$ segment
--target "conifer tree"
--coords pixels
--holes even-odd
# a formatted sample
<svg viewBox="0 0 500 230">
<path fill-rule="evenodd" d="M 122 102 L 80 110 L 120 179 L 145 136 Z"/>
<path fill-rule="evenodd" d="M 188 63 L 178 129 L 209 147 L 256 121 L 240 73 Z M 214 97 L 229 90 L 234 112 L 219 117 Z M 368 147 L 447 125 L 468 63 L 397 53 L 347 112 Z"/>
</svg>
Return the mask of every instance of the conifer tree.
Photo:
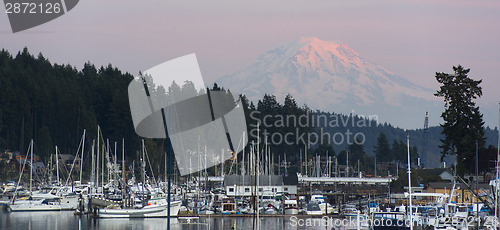
<svg viewBox="0 0 500 230">
<path fill-rule="evenodd" d="M 441 160 L 448 154 L 452 155 L 456 155 L 457 167 L 457 174 L 462 175 L 466 172 L 473 172 L 474 165 L 476 142 L 479 148 L 483 148 L 485 143 L 483 123 L 483 116 L 473 100 L 482 96 L 482 88 L 479 86 L 483 80 L 474 80 L 468 77 L 470 69 L 466 69 L 460 65 L 453 68 L 455 74 L 441 73 L 436 73 L 435 78 L 441 85 L 435 96 L 443 98 L 445 105 L 445 110 L 441 116 L 444 121 L 442 133 L 445 138 L 441 140 L 442 144 L 440 146 L 442 155 Z"/>
</svg>

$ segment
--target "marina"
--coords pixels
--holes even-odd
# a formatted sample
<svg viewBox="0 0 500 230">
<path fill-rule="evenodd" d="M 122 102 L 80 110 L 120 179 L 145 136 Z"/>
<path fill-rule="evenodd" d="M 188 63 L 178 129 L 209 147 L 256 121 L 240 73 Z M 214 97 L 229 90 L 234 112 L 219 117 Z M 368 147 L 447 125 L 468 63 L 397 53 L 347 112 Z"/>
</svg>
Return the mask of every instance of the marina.
<svg viewBox="0 0 500 230">
<path fill-rule="evenodd" d="M 132 141 L 126 141 L 121 132 L 104 132 L 99 124 L 88 133 L 86 128 L 74 130 L 83 131 L 77 147 L 62 147 L 44 142 L 36 144 L 37 135 L 24 137 L 24 127 L 19 147 L 23 152 L 6 150 L 1 154 L 2 180 L 0 197 L 2 228 L 52 229 L 56 228 L 103 229 L 301 229 L 438 230 L 495 229 L 499 227 L 500 205 L 500 152 L 491 145 L 485 149 L 482 126 L 476 136 L 476 143 L 449 134 L 445 137 L 459 142 L 468 141 L 462 153 L 472 159 L 475 152 L 474 164 L 456 156 L 455 164 L 426 168 L 421 163 L 421 155 L 429 154 L 426 141 L 421 141 L 424 148 L 420 154 L 412 140 L 428 139 L 428 114 L 426 113 L 423 130 L 405 131 L 356 115 L 326 116 L 325 112 L 317 111 L 313 113 L 306 107 L 299 107 L 291 96 L 286 96 L 284 105 L 280 105 L 274 96 L 266 94 L 256 107 L 243 98 L 235 99 L 230 90 L 225 90 L 214 83 L 213 89 L 205 88 L 199 72 L 193 72 L 193 79 L 184 80 L 179 86 L 175 81 L 163 81 L 163 74 L 157 74 L 171 68 L 180 72 L 199 67 L 194 53 L 173 60 L 187 65 L 171 65 L 167 62 L 156 66 L 128 82 L 130 109 L 134 131 L 127 135 Z M 333 145 L 330 141 L 340 132 L 332 130 L 325 134 L 323 128 L 339 128 L 335 121 L 339 116 L 346 129 L 346 143 Z M 368 153 L 365 149 L 365 131 L 379 134 Z M 331 127 L 316 127 L 308 121 L 315 115 Z M 399 131 L 399 137 L 392 137 L 393 144 L 389 145 L 387 130 Z M 28 147 L 24 151 L 24 139 L 30 139 Z M 479 115 L 475 125 L 483 126 Z M 295 143 L 289 141 L 292 134 L 296 136 Z M 75 145 L 77 138 L 71 137 L 71 145 Z M 469 72 L 460 66 L 453 69 Z M 343 149 L 337 154 L 333 146 Z M 316 39 L 305 39 L 309 42 L 320 42 Z M 350 132 L 359 127 L 363 132 Z"/>
<path fill-rule="evenodd" d="M 275 174 L 277 165 L 266 163 L 265 159 L 272 159 L 272 153 L 265 151 L 263 157 L 258 157 L 258 149 L 252 145 L 243 162 L 237 165 L 232 160 L 224 163 L 238 169 L 231 174 L 221 169 L 220 175 L 209 175 L 206 170 L 170 183 L 147 175 L 146 161 L 140 162 L 139 176 L 128 179 L 122 174 L 116 151 L 101 151 L 93 143 L 91 152 L 92 164 L 92 178 L 84 184 L 79 181 L 64 185 L 59 179 L 51 186 L 13 181 L 2 187 L 2 209 L 0 218 L 7 227 L 33 228 L 41 217 L 48 220 L 41 229 L 63 228 L 96 229 L 110 225 L 112 229 L 130 228 L 137 229 L 163 229 L 168 226 L 172 229 L 219 229 L 223 228 L 242 229 L 397 229 L 492 229 L 499 224 L 494 211 L 498 181 L 493 180 L 480 191 L 475 190 L 459 177 L 453 177 L 450 183 L 431 183 L 426 187 L 407 187 L 407 192 L 390 194 L 386 192 L 395 177 L 377 178 L 366 178 L 359 175 L 354 177 L 338 176 L 340 172 L 327 161 L 321 161 L 319 156 L 304 164 L 304 175 Z M 146 148 L 143 143 L 141 159 L 148 159 Z M 100 160 L 110 162 L 106 168 L 98 168 Z M 26 159 L 34 159 L 31 144 Z M 33 169 L 29 168 L 20 172 L 27 172 L 33 177 Z M 449 187 L 441 193 L 441 184 Z"/>
</svg>

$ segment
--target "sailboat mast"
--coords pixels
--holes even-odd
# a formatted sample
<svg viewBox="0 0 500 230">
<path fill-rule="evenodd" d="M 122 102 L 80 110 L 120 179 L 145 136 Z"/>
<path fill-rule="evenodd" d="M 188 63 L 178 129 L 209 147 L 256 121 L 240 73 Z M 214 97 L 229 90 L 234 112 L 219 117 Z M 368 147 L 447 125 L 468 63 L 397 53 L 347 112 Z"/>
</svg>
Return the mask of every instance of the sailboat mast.
<svg viewBox="0 0 500 230">
<path fill-rule="evenodd" d="M 281 155 L 278 155 L 278 175 L 281 175 L 281 162 L 282 164 L 281 159 Z"/>
<path fill-rule="evenodd" d="M 32 194 L 32 179 L 33 163 L 33 140 L 31 140 L 30 153 L 31 156 L 30 161 L 30 197 Z"/>
<path fill-rule="evenodd" d="M 307 178 L 308 174 L 308 166 L 307 168 L 308 164 L 308 157 L 307 150 L 307 146 L 305 146 L 304 160 L 305 164 L 305 175 Z"/>
<path fill-rule="evenodd" d="M 243 146 L 242 151 L 242 160 L 240 169 L 241 173 L 242 176 L 243 174 L 243 177 L 246 173 L 244 172 L 246 171 L 245 164 L 245 146 Z M 243 132 L 243 140 L 245 140 L 245 132 Z M 244 184 L 244 176 L 243 178 L 243 186 Z"/>
<path fill-rule="evenodd" d="M 55 146 L 56 163 L 56 177 L 57 181 L 56 185 L 59 185 L 59 163 L 58 152 L 58 148 L 59 147 Z"/>
<path fill-rule="evenodd" d="M 288 167 L 288 163 L 286 158 L 286 154 L 284 154 L 284 158 L 285 168 L 284 167 L 285 171 L 285 176 L 288 176 L 287 167 Z"/>
<path fill-rule="evenodd" d="M 99 171 L 100 153 L 100 135 L 100 128 L 98 125 L 97 136 L 97 148 L 96 163 L 96 187 L 98 190 L 99 184 Z"/>
<path fill-rule="evenodd" d="M 83 165 L 84 155 L 85 139 L 86 133 L 86 129 L 84 129 L 83 138 L 82 151 L 82 155 L 80 161 L 80 182 L 82 185 L 82 177 Z"/>
<path fill-rule="evenodd" d="M 260 226 L 259 207 L 259 201 L 260 191 L 259 187 L 260 167 L 260 138 L 259 127 L 260 125 L 258 121 L 257 126 L 257 136 L 258 140 L 257 143 L 256 162 L 257 169 L 256 172 L 256 185 L 257 191 L 256 202 L 256 206 L 257 206 L 255 211 L 257 214 L 257 230 L 260 230 Z"/>
<path fill-rule="evenodd" d="M 167 180 L 167 152 L 165 152 L 165 160 L 164 165 L 165 163 L 164 178 L 165 183 Z"/>
<path fill-rule="evenodd" d="M 124 142 L 124 138 L 122 138 L 122 173 L 123 181 L 124 185 L 126 183 L 125 180 L 125 159 L 124 155 L 125 157 Z"/>
<path fill-rule="evenodd" d="M 303 169 L 302 154 L 302 149 L 299 149 L 299 155 L 300 169 L 300 173 L 303 177 L 304 173 L 303 175 Z"/>
<path fill-rule="evenodd" d="M 500 157 L 500 101 L 499 103 L 499 114 L 498 112 L 499 118 L 499 125 L 497 129 L 498 133 L 497 153 L 496 171 L 495 184 L 495 216 L 498 217 L 499 217 L 498 206 L 499 198 L 498 200 L 499 194 L 499 177 L 500 161 L 499 163 Z"/>
<path fill-rule="evenodd" d="M 49 166 L 50 164 L 49 169 L 49 185 L 52 186 L 53 169 L 53 165 L 52 160 L 53 156 L 51 155 L 50 154 Z"/>
<path fill-rule="evenodd" d="M 330 177 L 330 167 L 329 160 L 330 160 L 328 156 L 328 151 L 326 151 L 325 154 L 326 167 L 325 174 L 328 176 L 326 177 Z"/>
<path fill-rule="evenodd" d="M 114 171 L 112 171 L 113 175 L 112 173 L 114 179 L 118 180 L 118 178 L 115 178 L 115 174 L 113 172 L 115 172 L 115 169 L 116 171 L 118 167 L 117 162 L 117 143 L 115 140 L 114 151 L 114 163 L 112 169 Z"/>
<path fill-rule="evenodd" d="M 105 163 L 104 159 L 105 155 L 104 157 L 105 151 L 105 144 L 103 139 L 103 142 L 101 152 L 101 156 L 102 160 L 101 165 L 101 183 L 102 191 L 104 191 L 104 177 Z"/>
<path fill-rule="evenodd" d="M 95 138 L 92 143 L 91 158 L 91 175 L 90 180 L 92 188 L 93 190 L 95 187 L 95 168 L 96 168 L 94 152 L 95 148 Z"/>
<path fill-rule="evenodd" d="M 142 141 L 142 151 L 141 168 L 142 181 L 143 189 L 143 194 L 144 196 L 145 176 L 145 149 L 144 138 Z"/>
<path fill-rule="evenodd" d="M 476 157 L 475 162 L 475 177 L 476 175 L 475 184 L 475 189 L 478 194 L 479 194 L 478 185 L 478 150 L 478 142 L 476 139 L 475 150 Z M 479 197 L 476 197 L 476 219 L 477 221 L 478 220 L 479 212 Z M 476 227 L 477 226 L 480 224 L 476 221 Z"/>
<path fill-rule="evenodd" d="M 408 175 L 409 201 L 409 217 L 410 229 L 413 230 L 412 213 L 412 198 L 411 179 L 411 171 L 410 152 L 410 146 L 409 135 L 407 132 L 407 148 L 408 166 Z"/>
<path fill-rule="evenodd" d="M 338 177 L 338 161 L 336 156 L 335 159 L 335 177 Z"/>
<path fill-rule="evenodd" d="M 347 150 L 346 155 L 346 175 L 344 176 L 348 177 L 349 175 L 349 150 Z"/>
</svg>

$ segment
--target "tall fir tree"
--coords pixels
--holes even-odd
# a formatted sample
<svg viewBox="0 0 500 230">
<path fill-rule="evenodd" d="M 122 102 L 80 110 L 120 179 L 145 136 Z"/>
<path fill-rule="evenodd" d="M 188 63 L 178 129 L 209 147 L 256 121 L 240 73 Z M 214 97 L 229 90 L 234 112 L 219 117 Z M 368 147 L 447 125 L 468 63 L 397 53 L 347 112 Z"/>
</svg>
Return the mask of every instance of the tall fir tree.
<svg viewBox="0 0 500 230">
<path fill-rule="evenodd" d="M 441 73 L 436 73 L 435 78 L 441 85 L 435 96 L 443 98 L 445 105 L 445 110 L 441 116 L 444 121 L 442 133 L 444 137 L 440 146 L 442 155 L 441 160 L 448 154 L 452 155 L 456 155 L 457 167 L 457 175 L 463 175 L 467 172 L 474 172 L 474 163 L 476 147 L 476 143 L 479 148 L 483 148 L 485 141 L 483 124 L 484 126 L 483 116 L 473 100 L 482 96 L 482 89 L 480 86 L 482 80 L 474 80 L 468 77 L 469 70 L 459 65 L 453 68 L 455 74 Z"/>
</svg>

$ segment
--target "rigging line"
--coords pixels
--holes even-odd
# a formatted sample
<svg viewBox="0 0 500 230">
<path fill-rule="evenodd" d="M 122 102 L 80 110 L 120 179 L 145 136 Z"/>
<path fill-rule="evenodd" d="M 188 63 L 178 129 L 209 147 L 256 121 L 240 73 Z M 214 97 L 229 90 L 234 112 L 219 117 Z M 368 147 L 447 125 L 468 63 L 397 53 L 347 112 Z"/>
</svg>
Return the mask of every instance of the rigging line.
<svg viewBox="0 0 500 230">
<path fill-rule="evenodd" d="M 38 174 L 38 172 L 37 171 L 39 170 L 34 170 L 36 171 L 34 172 L 36 177 L 38 180 L 39 181 L 41 182 L 45 182 L 45 180 L 42 180 Z M 34 152 L 38 152 L 36 149 Z M 29 167 L 34 167 L 32 165 Z M 35 149 L 35 146 L 34 147 Z"/>
<path fill-rule="evenodd" d="M 67 173 L 68 171 L 65 163 L 63 162 L 64 169 Z M 61 153 L 58 147 L 57 150 L 57 151 L 60 156 L 61 154 Z M 61 174 L 60 176 L 63 177 L 65 176 Z M 64 180 L 65 179 L 67 178 L 63 178 L 63 182 Z M 56 159 L 57 161 L 60 159 Z M 58 183 L 59 185 L 59 180 Z"/>
<path fill-rule="evenodd" d="M 30 153 L 30 149 L 32 148 L 33 143 L 30 143 L 30 145 L 28 149 L 27 150 L 26 157 L 23 163 L 23 166 L 21 170 L 18 182 L 16 185 L 15 192 L 14 190 L 14 195 L 12 199 L 12 202 L 11 202 L 13 205 L 17 194 L 18 188 L 19 185 L 22 177 L 22 175 L 24 171 L 27 159 L 28 154 Z"/>
<path fill-rule="evenodd" d="M 72 166 L 70 170 L 69 174 L 64 186 L 68 186 L 68 183 L 71 176 L 71 174 L 73 170 L 76 160 L 79 155 L 80 149 L 81 149 L 83 144 L 83 140 L 84 136 L 83 135 L 80 141 L 79 146 L 76 153 L 74 158 L 73 161 Z M 82 167 L 82 164 L 80 164 L 80 167 Z"/>
<path fill-rule="evenodd" d="M 154 174 L 154 170 L 153 172 L 152 166 L 149 159 L 148 153 L 146 147 L 144 147 L 144 149 L 145 155 L 149 165 L 151 172 L 154 184 L 156 184 L 157 187 L 159 187 L 155 177 Z"/>
<path fill-rule="evenodd" d="M 236 162 L 237 164 L 237 154 L 242 143 L 243 142 L 244 142 L 243 138 L 245 137 L 242 136 L 239 141 L 238 144 L 238 146 L 235 152 L 233 152 L 235 155 L 230 168 L 229 174 L 231 174 L 233 166 L 235 163 Z"/>
</svg>

